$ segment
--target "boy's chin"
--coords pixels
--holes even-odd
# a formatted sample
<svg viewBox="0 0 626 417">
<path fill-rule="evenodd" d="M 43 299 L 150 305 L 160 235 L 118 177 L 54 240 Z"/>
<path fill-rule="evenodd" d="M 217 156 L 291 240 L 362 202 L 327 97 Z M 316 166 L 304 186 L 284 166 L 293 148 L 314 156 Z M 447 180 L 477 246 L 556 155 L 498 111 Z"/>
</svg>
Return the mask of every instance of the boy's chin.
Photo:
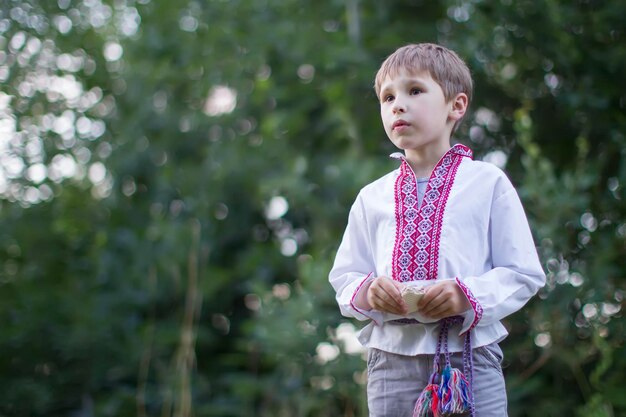
<svg viewBox="0 0 626 417">
<path fill-rule="evenodd" d="M 406 150 L 409 146 L 410 148 L 410 141 L 403 137 L 395 137 L 393 136 L 389 138 L 395 147 L 401 150 Z"/>
<path fill-rule="evenodd" d="M 404 139 L 400 138 L 402 139 L 395 139 L 391 140 L 395 147 L 399 149 L 404 151 L 416 149 L 420 148 L 422 145 L 419 144 L 414 141 Z"/>
<path fill-rule="evenodd" d="M 392 138 L 391 141 L 394 145 L 394 146 L 400 150 L 411 152 L 412 151 L 423 151 L 431 148 L 436 149 L 440 148 L 443 144 L 438 141 L 434 140 L 419 140 L 412 138 Z"/>
</svg>

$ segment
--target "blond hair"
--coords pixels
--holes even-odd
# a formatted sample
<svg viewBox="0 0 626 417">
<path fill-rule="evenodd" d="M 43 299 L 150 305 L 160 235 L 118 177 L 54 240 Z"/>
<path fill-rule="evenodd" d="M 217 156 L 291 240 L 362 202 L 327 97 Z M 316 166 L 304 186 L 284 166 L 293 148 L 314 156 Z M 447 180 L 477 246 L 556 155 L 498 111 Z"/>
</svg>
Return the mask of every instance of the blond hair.
<svg viewBox="0 0 626 417">
<path fill-rule="evenodd" d="M 374 88 L 379 98 L 381 85 L 386 77 L 396 77 L 400 71 L 404 70 L 413 75 L 418 72 L 427 71 L 435 82 L 440 85 L 447 101 L 451 100 L 459 93 L 465 93 L 468 98 L 468 106 L 472 97 L 473 83 L 469 69 L 463 60 L 454 52 L 442 46 L 430 43 L 422 43 L 418 44 L 410 44 L 399 48 L 384 61 L 376 75 Z"/>
</svg>

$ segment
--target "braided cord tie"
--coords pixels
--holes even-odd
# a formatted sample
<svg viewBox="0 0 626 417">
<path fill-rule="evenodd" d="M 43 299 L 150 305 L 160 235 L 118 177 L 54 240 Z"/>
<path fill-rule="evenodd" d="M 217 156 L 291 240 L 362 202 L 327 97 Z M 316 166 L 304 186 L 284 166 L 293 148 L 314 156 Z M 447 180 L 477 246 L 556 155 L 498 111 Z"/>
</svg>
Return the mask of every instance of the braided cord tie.
<svg viewBox="0 0 626 417">
<path fill-rule="evenodd" d="M 448 351 L 448 330 L 449 324 L 447 320 L 443 320 L 442 322 L 440 331 L 438 336 L 438 340 L 433 360 L 433 372 L 430 378 L 430 383 L 435 383 L 438 376 L 439 376 L 441 370 L 440 361 L 440 357 L 443 346 L 443 351 L 446 356 L 446 365 L 449 356 Z"/>
<path fill-rule="evenodd" d="M 416 401 L 413 413 L 413 417 L 439 417 L 441 405 L 440 402 L 440 387 L 437 382 L 437 378 L 440 373 L 440 357 L 442 345 L 445 346 L 447 352 L 447 325 L 445 321 L 442 324 L 442 330 L 440 331 L 433 361 L 433 371 L 430 377 L 428 385 L 425 387 Z M 443 327 L 446 327 L 445 332 Z"/>
<path fill-rule="evenodd" d="M 469 393 L 470 415 L 473 417 L 475 416 L 475 407 L 473 387 L 473 358 L 471 344 L 471 331 L 467 331 L 465 338 L 464 344 L 463 359 L 463 371 L 469 383 Z"/>
<path fill-rule="evenodd" d="M 465 413 L 469 411 L 471 416 L 475 417 L 475 409 L 473 391 L 473 365 L 470 332 L 466 333 L 464 343 L 463 354 L 463 373 L 451 366 L 451 357 L 448 344 L 448 334 L 451 326 L 462 321 L 462 317 L 455 316 L 441 321 L 439 334 L 433 361 L 433 370 L 427 386 L 420 395 L 415 405 L 413 417 L 432 417 L 447 416 L 459 413 Z M 442 370 L 441 363 L 441 356 L 442 352 L 444 356 L 444 365 Z"/>
<path fill-rule="evenodd" d="M 471 331 L 466 332 L 462 354 L 463 360 L 463 375 L 454 375 L 458 371 L 452 368 L 450 360 L 451 355 L 448 346 L 448 335 L 450 327 L 455 324 L 464 322 L 462 316 L 455 316 L 444 319 L 440 330 L 439 341 L 443 341 L 443 350 L 445 358 L 445 368 L 442 376 L 442 380 L 447 380 L 445 385 L 442 383 L 441 389 L 442 393 L 441 396 L 445 398 L 444 389 L 452 384 L 457 386 L 458 391 L 447 407 L 445 401 L 442 405 L 443 410 L 442 415 L 458 412 L 463 408 L 470 412 L 471 417 L 475 417 L 475 408 L 473 392 L 473 363 L 471 343 Z M 442 401 L 446 399 L 442 397 Z"/>
</svg>

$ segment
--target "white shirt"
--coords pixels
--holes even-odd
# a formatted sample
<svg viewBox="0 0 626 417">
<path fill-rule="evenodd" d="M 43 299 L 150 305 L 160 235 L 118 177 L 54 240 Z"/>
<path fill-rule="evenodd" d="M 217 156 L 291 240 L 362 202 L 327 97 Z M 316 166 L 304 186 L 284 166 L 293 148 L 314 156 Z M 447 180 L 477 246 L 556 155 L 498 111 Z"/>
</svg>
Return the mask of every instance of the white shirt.
<svg viewBox="0 0 626 417">
<path fill-rule="evenodd" d="M 416 313 L 408 316 L 421 321 L 416 324 L 398 324 L 394 322 L 399 316 L 374 310 L 365 311 L 355 307 L 354 298 L 364 296 L 361 291 L 365 284 L 379 276 L 386 276 L 411 285 L 428 285 L 436 280 L 455 279 L 473 307 L 463 314 L 463 324 L 451 329 L 449 341 L 449 351 L 462 351 L 464 333 L 471 330 L 472 348 L 503 340 L 508 335 L 500 320 L 521 308 L 546 282 L 522 205 L 512 184 L 501 170 L 490 164 L 472 160 L 472 150 L 462 145 L 454 145 L 441 159 L 432 171 L 422 203 L 418 203 L 415 175 L 402 154 L 391 155 L 402 161 L 399 168 L 366 186 L 360 191 L 350 211 L 348 223 L 329 278 L 342 314 L 363 321 L 371 321 L 359 332 L 359 340 L 365 346 L 405 355 L 431 354 L 435 352 L 439 325 Z"/>
</svg>

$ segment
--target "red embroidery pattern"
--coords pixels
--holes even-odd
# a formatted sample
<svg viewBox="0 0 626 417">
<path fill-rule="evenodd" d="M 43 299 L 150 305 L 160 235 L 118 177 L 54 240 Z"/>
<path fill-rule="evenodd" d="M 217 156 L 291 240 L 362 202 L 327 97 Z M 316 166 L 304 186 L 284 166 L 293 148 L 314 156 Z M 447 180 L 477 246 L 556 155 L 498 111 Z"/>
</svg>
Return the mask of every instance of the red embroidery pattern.
<svg viewBox="0 0 626 417">
<path fill-rule="evenodd" d="M 351 307 L 357 311 L 362 314 L 367 315 L 366 312 L 365 312 L 361 310 L 354 304 L 354 300 L 364 284 L 369 281 L 371 276 L 372 276 L 372 273 L 369 273 L 361 282 L 358 286 L 356 290 L 354 292 L 351 298 L 350 303 Z"/>
<path fill-rule="evenodd" d="M 400 172 L 395 184 L 395 201 L 396 235 L 392 261 L 392 279 L 403 282 L 415 280 L 437 279 L 440 236 L 444 212 L 458 167 L 464 157 L 473 157 L 470 149 L 462 145 L 457 144 L 448 151 L 440 160 L 433 170 L 429 179 L 421 205 L 418 207 L 418 200 L 416 178 L 408 163 L 404 159 L 401 165 Z"/>
<path fill-rule="evenodd" d="M 471 331 L 477 324 L 481 320 L 483 313 L 483 309 L 482 307 L 469 288 L 458 278 L 456 278 L 456 282 L 464 293 L 470 303 L 475 314 L 474 319 L 472 323 L 467 331 Z"/>
</svg>

